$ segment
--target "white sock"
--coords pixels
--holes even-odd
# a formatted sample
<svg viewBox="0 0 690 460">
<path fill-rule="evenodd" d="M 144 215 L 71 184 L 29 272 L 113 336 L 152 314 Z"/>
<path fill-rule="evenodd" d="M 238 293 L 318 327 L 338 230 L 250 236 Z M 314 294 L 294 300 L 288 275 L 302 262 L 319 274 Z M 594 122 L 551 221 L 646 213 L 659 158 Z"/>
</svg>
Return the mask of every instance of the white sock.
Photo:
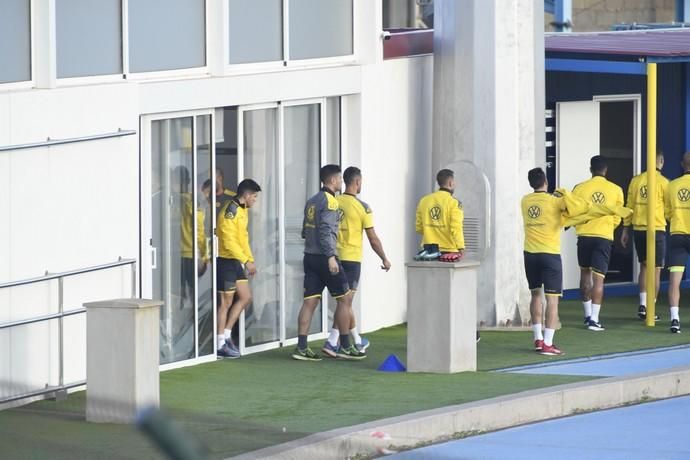
<svg viewBox="0 0 690 460">
<path fill-rule="evenodd" d="M 591 317 L 592 315 L 592 304 L 591 300 L 587 301 L 584 301 L 582 302 L 584 310 L 584 313 L 585 317 Z"/>
<path fill-rule="evenodd" d="M 555 333 L 555 329 L 545 328 L 544 331 L 544 344 L 548 346 L 552 346 L 553 344 L 553 340 Z"/>
<path fill-rule="evenodd" d="M 225 337 L 222 335 L 217 335 L 217 349 L 220 349 L 225 343 Z"/>
<path fill-rule="evenodd" d="M 593 304 L 592 302 L 592 310 L 591 319 L 594 321 L 598 323 L 599 321 L 599 316 L 601 305 L 599 304 Z"/>
<path fill-rule="evenodd" d="M 226 339 L 231 338 L 232 334 L 232 330 L 230 329 L 225 329 L 224 332 L 224 336 Z"/>
<path fill-rule="evenodd" d="M 534 336 L 534 340 L 543 340 L 542 329 L 542 324 L 533 324 L 532 327 L 533 332 Z"/>
<path fill-rule="evenodd" d="M 350 334 L 351 334 L 354 340 L 355 344 L 361 344 L 362 340 L 361 337 L 358 332 L 357 327 L 355 327 L 350 330 Z"/>
<path fill-rule="evenodd" d="M 639 295 L 639 305 L 647 307 L 646 306 L 646 292 L 640 292 Z"/>
<path fill-rule="evenodd" d="M 334 328 L 332 328 L 329 334 L 328 341 L 332 346 L 336 347 L 338 343 L 340 333 L 338 329 Z"/>
<path fill-rule="evenodd" d="M 677 306 L 671 306 L 670 309 L 671 318 L 672 320 L 675 319 L 679 321 L 679 307 Z"/>
</svg>

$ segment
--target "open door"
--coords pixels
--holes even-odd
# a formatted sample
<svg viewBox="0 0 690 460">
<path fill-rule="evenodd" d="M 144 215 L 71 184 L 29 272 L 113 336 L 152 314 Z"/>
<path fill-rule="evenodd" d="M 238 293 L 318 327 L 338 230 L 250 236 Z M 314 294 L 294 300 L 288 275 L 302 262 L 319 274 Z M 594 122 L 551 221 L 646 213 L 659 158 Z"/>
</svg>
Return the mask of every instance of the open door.
<svg viewBox="0 0 690 460">
<path fill-rule="evenodd" d="M 600 152 L 600 109 L 598 101 L 558 102 L 556 108 L 556 150 L 557 186 L 572 190 L 575 185 L 590 178 L 589 165 L 589 159 Z M 563 289 L 575 289 L 579 287 L 579 267 L 577 259 L 577 240 L 574 229 L 570 229 L 562 236 L 561 253 L 563 268 Z"/>
</svg>

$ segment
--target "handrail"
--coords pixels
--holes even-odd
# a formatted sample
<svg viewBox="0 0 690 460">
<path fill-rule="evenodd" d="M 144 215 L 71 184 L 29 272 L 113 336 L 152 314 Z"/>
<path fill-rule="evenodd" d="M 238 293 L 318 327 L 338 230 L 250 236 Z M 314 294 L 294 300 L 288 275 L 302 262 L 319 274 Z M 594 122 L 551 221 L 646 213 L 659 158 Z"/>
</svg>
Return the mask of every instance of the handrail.
<svg viewBox="0 0 690 460">
<path fill-rule="evenodd" d="M 65 394 L 68 389 L 83 385 L 83 381 L 64 384 L 64 317 L 86 313 L 86 308 L 77 308 L 65 311 L 64 306 L 64 278 L 96 271 L 129 265 L 131 266 L 132 298 L 136 297 L 136 285 L 137 263 L 136 259 L 124 259 L 120 257 L 118 261 L 59 273 L 48 274 L 38 277 L 4 283 L 0 284 L 0 289 L 26 285 L 58 279 L 58 312 L 0 324 L 0 330 L 46 321 L 58 320 L 58 385 L 48 387 L 44 389 L 7 397 L 0 399 L 0 405 L 11 402 L 52 393 L 56 395 Z"/>
<path fill-rule="evenodd" d="M 44 141 L 31 143 L 0 146 L 0 152 L 16 150 L 36 148 L 57 145 L 81 142 L 119 137 L 138 134 L 136 130 L 124 130 L 118 127 L 118 131 L 109 133 L 62 139 L 52 139 L 49 137 Z"/>
<path fill-rule="evenodd" d="M 118 261 L 110 263 L 88 267 L 81 269 L 72 270 L 53 274 L 47 274 L 43 276 L 21 280 L 3 283 L 0 283 L 0 289 L 5 288 L 18 286 L 60 278 L 107 269 L 136 263 L 136 259 L 119 259 Z"/>
</svg>

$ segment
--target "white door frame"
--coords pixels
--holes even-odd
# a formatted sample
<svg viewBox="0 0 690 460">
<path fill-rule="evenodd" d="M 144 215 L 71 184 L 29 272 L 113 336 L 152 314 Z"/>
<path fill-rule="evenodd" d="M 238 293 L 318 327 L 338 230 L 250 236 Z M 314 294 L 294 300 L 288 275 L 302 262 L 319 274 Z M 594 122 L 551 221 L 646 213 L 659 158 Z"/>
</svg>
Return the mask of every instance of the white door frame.
<svg viewBox="0 0 690 460">
<path fill-rule="evenodd" d="M 152 298 L 152 271 L 156 264 L 151 258 L 156 255 L 155 249 L 150 244 L 152 233 L 152 209 L 150 196 L 152 171 L 151 166 L 151 125 L 153 121 L 191 117 L 193 121 L 192 138 L 192 148 L 196 150 L 196 117 L 200 115 L 210 115 L 210 127 L 212 168 L 215 168 L 215 151 L 214 132 L 215 114 L 213 109 L 171 112 L 144 115 L 140 116 L 140 262 L 140 290 L 142 298 Z M 163 371 L 216 360 L 215 345 L 214 353 L 202 357 L 198 357 L 198 298 L 197 287 L 195 282 L 194 302 L 195 334 L 195 357 L 186 360 L 160 365 L 159 369 Z M 215 295 L 213 295 L 213 322 L 215 335 L 216 314 Z M 196 174 L 192 173 L 193 191 L 198 191 Z M 194 223 L 193 234 L 197 235 L 197 219 L 194 215 Z M 212 257 L 212 274 L 216 273 L 215 257 Z M 197 155 L 193 154 L 193 164 L 195 173 L 197 164 Z M 212 186 L 211 196 L 215 196 L 215 181 L 211 180 Z M 211 217 L 215 234 L 215 211 Z M 198 263 L 198 256 L 195 250 L 194 261 L 196 267 Z M 213 290 L 215 294 L 215 276 L 213 276 Z"/>
<path fill-rule="evenodd" d="M 642 98 L 641 94 L 621 94 L 619 95 L 598 95 L 593 97 L 593 100 L 599 102 L 627 102 L 632 101 L 634 104 L 633 112 L 634 116 L 634 121 L 633 134 L 634 138 L 633 147 L 633 176 L 640 174 L 642 167 L 642 160 L 641 156 L 642 148 L 642 140 L 641 136 L 642 130 Z M 635 245 L 631 242 L 633 249 L 632 255 L 633 259 L 633 264 L 632 283 L 637 283 L 639 272 L 639 266 Z M 629 284 L 630 282 L 609 283 L 607 286 L 612 286 Z M 627 194 L 627 190 L 624 190 L 624 194 Z"/>
<path fill-rule="evenodd" d="M 280 297 L 279 340 L 245 348 L 245 313 L 241 313 L 239 326 L 240 332 L 240 350 L 242 354 L 264 351 L 290 345 L 297 343 L 297 338 L 287 339 L 286 334 L 286 312 L 287 290 L 285 275 L 286 254 L 285 243 L 286 236 L 284 223 L 285 219 L 285 148 L 284 113 L 285 107 L 319 104 L 320 114 L 320 165 L 326 164 L 328 143 L 326 138 L 327 128 L 326 97 L 315 98 L 239 106 L 238 111 L 238 183 L 244 176 L 244 113 L 249 111 L 267 109 L 277 109 L 276 132 L 278 162 L 279 224 L 279 261 L 281 269 L 279 293 Z M 322 318 L 321 331 L 310 335 L 308 340 L 316 340 L 326 338 L 328 334 L 328 310 L 327 302 L 322 302 Z"/>
</svg>

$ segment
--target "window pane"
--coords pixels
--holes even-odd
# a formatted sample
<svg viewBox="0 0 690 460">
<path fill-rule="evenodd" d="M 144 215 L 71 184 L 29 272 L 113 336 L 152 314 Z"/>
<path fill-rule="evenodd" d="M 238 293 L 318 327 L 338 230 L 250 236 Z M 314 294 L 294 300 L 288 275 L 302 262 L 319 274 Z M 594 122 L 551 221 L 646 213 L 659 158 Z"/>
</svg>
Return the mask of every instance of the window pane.
<svg viewBox="0 0 690 460">
<path fill-rule="evenodd" d="M 100 0 L 96 3 L 92 0 L 56 0 L 57 66 L 57 74 L 58 78 L 117 74 L 122 73 L 121 28 L 121 0 Z"/>
<path fill-rule="evenodd" d="M 2 0 L 2 5 L 0 11 L 0 83 L 24 81 L 31 80 L 31 53 L 30 20 L 30 0 Z"/>
<path fill-rule="evenodd" d="M 289 30 L 290 60 L 340 56 L 353 54 L 353 11 L 352 0 L 290 0 L 289 7 Z"/>
<path fill-rule="evenodd" d="M 128 8 L 129 28 L 129 56 L 130 72 L 158 71 L 202 67 L 206 65 L 205 52 L 205 13 L 204 0 L 129 0 Z"/>
<path fill-rule="evenodd" d="M 283 59 L 282 46 L 282 0 L 229 0 L 229 63 L 234 64 L 256 62 L 263 62 L 278 61 Z"/>
<path fill-rule="evenodd" d="M 245 345 L 251 346 L 280 340 L 280 278 L 282 273 L 280 258 L 279 210 L 277 124 L 277 109 L 270 108 L 244 112 L 244 176 L 256 180 L 262 189 L 256 205 L 249 210 L 249 221 L 250 241 L 257 268 L 257 274 L 250 282 L 252 293 L 252 303 L 247 309 L 245 315 L 246 340 Z"/>
<path fill-rule="evenodd" d="M 298 315 L 303 299 L 303 285 L 304 273 L 303 264 L 304 242 L 301 236 L 305 202 L 320 189 L 319 175 L 321 148 L 320 104 L 285 107 L 284 125 L 285 185 L 285 247 L 287 295 L 285 309 L 286 338 L 293 338 L 297 336 Z M 309 333 L 316 333 L 322 331 L 322 309 L 318 308 L 313 317 Z"/>
</svg>

